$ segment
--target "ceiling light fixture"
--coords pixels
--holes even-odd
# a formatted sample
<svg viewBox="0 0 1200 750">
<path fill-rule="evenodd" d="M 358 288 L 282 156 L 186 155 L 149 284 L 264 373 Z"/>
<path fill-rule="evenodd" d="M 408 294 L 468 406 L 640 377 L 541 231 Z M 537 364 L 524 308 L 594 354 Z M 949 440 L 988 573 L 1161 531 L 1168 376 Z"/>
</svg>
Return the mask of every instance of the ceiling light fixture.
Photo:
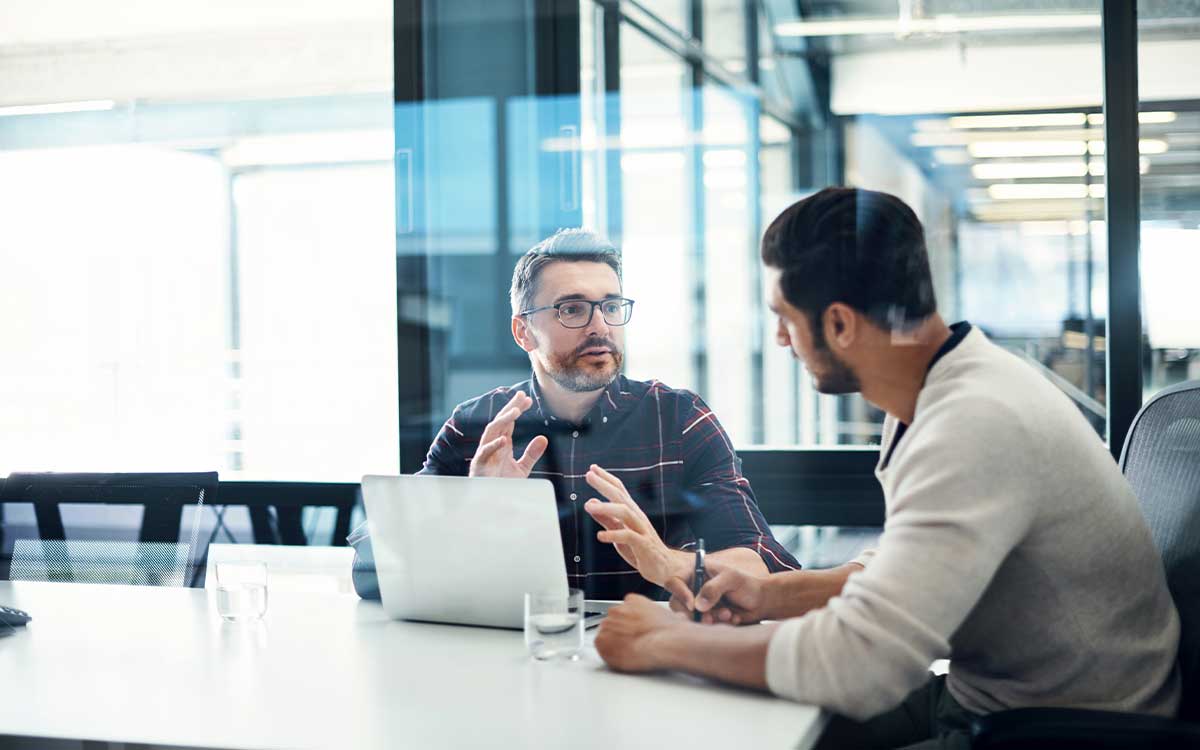
<svg viewBox="0 0 1200 750">
<path fill-rule="evenodd" d="M 897 18 L 852 18 L 824 21 L 792 21 L 776 24 L 774 28 L 776 35 L 786 37 L 917 34 L 949 34 L 969 32 L 1004 31 L 1030 31 L 1080 29 L 1098 29 L 1101 25 L 1101 14 L 1064 14 L 969 16 L 943 14 L 928 18 L 903 19 Z"/>
<path fill-rule="evenodd" d="M 956 129 L 986 129 L 1041 127 L 1072 127 L 1083 126 L 1087 121 L 1087 116 L 1082 113 L 1035 113 L 1033 114 L 1020 114 L 956 116 L 948 118 L 949 127 Z"/>
<path fill-rule="evenodd" d="M 114 100 L 85 100 L 81 101 L 64 102 L 32 105 L 21 105 L 0 107 L 0 116 L 10 116 L 69 113 L 91 111 L 106 111 L 114 109 L 116 104 Z"/>
</svg>

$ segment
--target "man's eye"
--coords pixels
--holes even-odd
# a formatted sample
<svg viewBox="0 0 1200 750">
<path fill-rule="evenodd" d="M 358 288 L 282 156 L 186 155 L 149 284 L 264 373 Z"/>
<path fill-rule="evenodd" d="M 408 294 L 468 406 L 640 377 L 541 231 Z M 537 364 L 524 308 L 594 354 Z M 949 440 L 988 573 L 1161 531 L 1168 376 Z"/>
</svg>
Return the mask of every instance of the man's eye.
<svg viewBox="0 0 1200 750">
<path fill-rule="evenodd" d="M 602 307 L 603 312 L 606 314 L 617 314 L 622 308 L 621 302 L 612 301 L 610 302 L 606 302 Z"/>
<path fill-rule="evenodd" d="M 581 314 L 582 306 L 578 304 L 565 304 L 560 307 L 560 314 L 568 316 L 575 316 Z"/>
</svg>

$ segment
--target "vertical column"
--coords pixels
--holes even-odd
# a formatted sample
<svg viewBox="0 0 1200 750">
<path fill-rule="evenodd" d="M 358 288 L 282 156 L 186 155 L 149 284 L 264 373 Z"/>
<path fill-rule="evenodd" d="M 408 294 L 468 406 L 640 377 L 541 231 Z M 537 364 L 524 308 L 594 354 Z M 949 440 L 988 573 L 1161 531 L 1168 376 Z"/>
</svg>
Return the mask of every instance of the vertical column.
<svg viewBox="0 0 1200 750">
<path fill-rule="evenodd" d="M 1139 261 L 1140 219 L 1138 109 L 1137 9 L 1134 0 L 1103 0 L 1103 49 L 1105 136 L 1106 226 L 1108 239 L 1107 390 L 1109 448 L 1114 456 L 1119 456 L 1127 433 L 1142 402 L 1141 348 L 1142 344 Z"/>
</svg>

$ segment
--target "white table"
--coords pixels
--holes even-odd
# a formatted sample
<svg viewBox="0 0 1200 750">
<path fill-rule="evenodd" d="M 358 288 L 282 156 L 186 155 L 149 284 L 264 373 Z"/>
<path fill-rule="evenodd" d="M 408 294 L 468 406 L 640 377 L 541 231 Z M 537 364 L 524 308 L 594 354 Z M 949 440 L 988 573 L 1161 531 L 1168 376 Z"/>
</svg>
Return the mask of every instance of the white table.
<svg viewBox="0 0 1200 750">
<path fill-rule="evenodd" d="M 703 747 L 810 748 L 826 720 L 819 709 L 678 675 L 634 676 L 609 672 L 590 647 L 580 661 L 540 663 L 528 659 L 520 632 L 390 621 L 379 605 L 351 595 L 272 591 L 267 618 L 254 625 L 227 625 L 215 614 L 214 592 L 194 589 L 0 581 L 0 603 L 28 610 L 35 620 L 21 632 L 0 641 L 0 734 L 231 748 L 671 748 Z"/>
</svg>

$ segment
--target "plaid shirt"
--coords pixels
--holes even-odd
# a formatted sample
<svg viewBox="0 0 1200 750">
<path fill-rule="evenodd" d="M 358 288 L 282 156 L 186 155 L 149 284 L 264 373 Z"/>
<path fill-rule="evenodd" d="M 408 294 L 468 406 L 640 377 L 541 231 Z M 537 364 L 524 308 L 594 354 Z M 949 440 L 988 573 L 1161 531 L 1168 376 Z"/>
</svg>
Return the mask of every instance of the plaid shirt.
<svg viewBox="0 0 1200 750">
<path fill-rule="evenodd" d="M 556 494 L 569 585 L 583 589 L 588 599 L 619 599 L 631 591 L 660 597 L 663 590 L 650 583 L 620 557 L 613 546 L 595 539 L 601 528 L 581 507 L 592 496 L 604 500 L 583 478 L 593 462 L 619 477 L 668 547 L 693 549 L 697 537 L 704 538 L 707 551 L 744 546 L 759 554 L 771 572 L 800 568 L 799 563 L 774 537 L 757 506 L 749 482 L 743 476 L 731 442 L 715 415 L 697 394 L 670 388 L 656 381 L 642 382 L 621 377 L 607 387 L 589 414 L 576 426 L 555 418 L 546 407 L 535 378 L 495 390 L 459 405 L 436 436 L 420 474 L 466 475 L 484 428 L 518 390 L 532 395 L 535 404 L 514 425 L 513 448 L 519 457 L 533 437 L 545 434 L 550 444 L 530 475 L 551 480 Z"/>
</svg>

